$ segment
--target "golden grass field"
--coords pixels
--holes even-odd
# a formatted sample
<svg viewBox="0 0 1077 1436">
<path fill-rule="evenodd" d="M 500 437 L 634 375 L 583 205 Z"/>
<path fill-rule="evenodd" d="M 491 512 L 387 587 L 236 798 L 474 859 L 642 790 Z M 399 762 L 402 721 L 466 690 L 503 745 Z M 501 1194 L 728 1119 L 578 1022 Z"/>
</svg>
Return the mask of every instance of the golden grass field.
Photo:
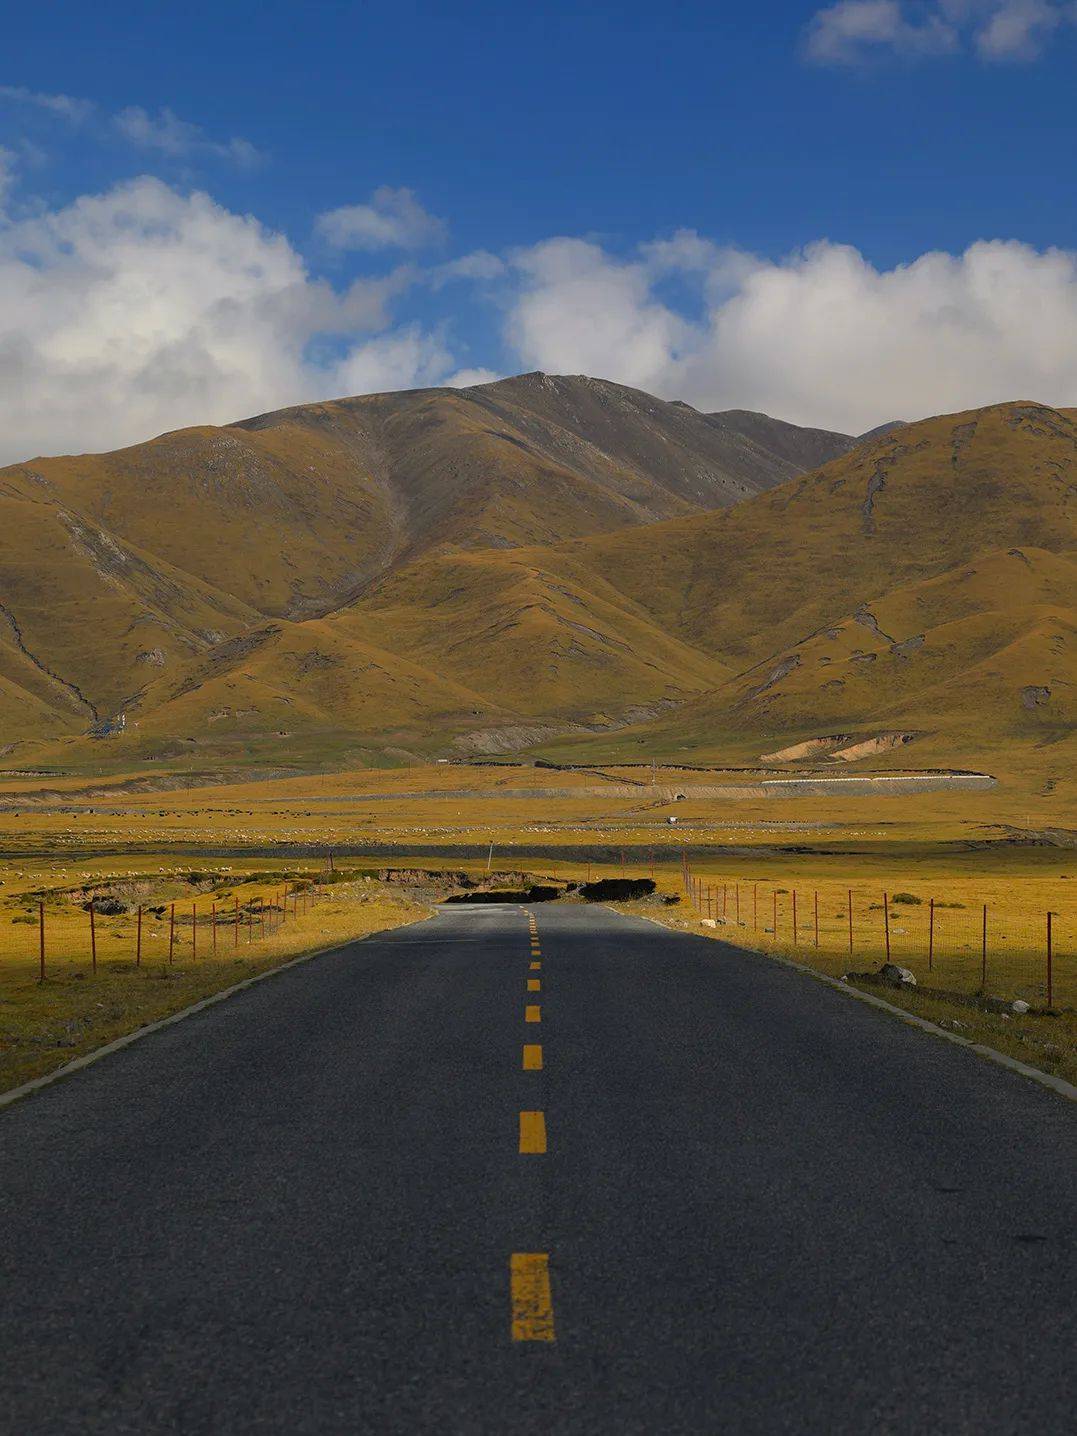
<svg viewBox="0 0 1077 1436">
<path fill-rule="evenodd" d="M 149 769 L 101 778 L 6 776 L 0 787 L 0 1075 L 8 1085 L 62 1064 L 101 1042 L 292 956 L 423 915 L 429 907 L 376 881 L 384 865 L 464 870 L 480 877 L 488 865 L 568 881 L 621 874 L 654 877 L 662 895 L 682 899 L 670 907 L 653 898 L 637 910 L 703 934 L 795 957 L 832 974 L 877 968 L 885 957 L 882 898 L 908 894 L 920 902 L 890 901 L 891 957 L 916 972 L 922 990 L 898 996 L 979 1031 L 984 1022 L 1022 1049 L 1024 1059 L 1065 1071 L 1077 1056 L 1077 926 L 1073 890 L 1077 869 L 1057 805 L 1052 826 L 1006 783 L 987 791 L 887 797 L 753 797 L 761 775 L 612 767 L 570 772 L 524 765 L 469 767 L 438 764 L 252 781 L 166 787 L 178 779 Z M 989 906 L 987 992 L 1045 1007 L 1045 913 L 1054 911 L 1053 1018 L 1002 1019 L 966 1005 L 982 986 L 982 906 Z M 132 910 L 95 919 L 99 970 L 90 971 L 89 920 L 82 904 L 95 887 L 119 894 Z M 286 881 L 302 893 L 324 876 L 330 851 L 339 881 L 280 927 L 281 888 Z M 38 901 L 46 906 L 46 982 L 38 984 Z M 681 880 L 685 857 L 703 891 L 701 906 L 686 900 Z M 1046 1024 L 1053 1034 L 1042 1051 L 1019 1035 Z M 936 899 L 934 953 L 926 968 L 930 899 Z M 144 908 L 142 964 L 135 967 L 138 904 Z M 854 896 L 854 948 L 848 951 L 848 889 Z M 168 963 L 169 909 L 176 902 L 173 961 Z M 197 903 L 197 953 L 191 954 L 191 902 Z M 819 893 L 820 947 L 814 945 L 815 893 Z M 212 904 L 219 913 L 217 954 L 212 949 Z M 792 892 L 798 897 L 797 942 L 792 941 Z M 257 910 L 269 904 L 265 938 Z M 237 898 L 244 922 L 233 925 Z"/>
</svg>

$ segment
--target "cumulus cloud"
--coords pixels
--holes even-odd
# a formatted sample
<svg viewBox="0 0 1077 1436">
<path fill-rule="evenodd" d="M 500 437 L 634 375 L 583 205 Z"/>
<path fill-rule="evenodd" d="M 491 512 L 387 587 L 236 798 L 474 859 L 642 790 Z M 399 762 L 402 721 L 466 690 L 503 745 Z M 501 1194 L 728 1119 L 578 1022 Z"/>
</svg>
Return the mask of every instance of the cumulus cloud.
<svg viewBox="0 0 1077 1436">
<path fill-rule="evenodd" d="M 619 259 L 575 238 L 547 241 L 513 257 L 518 289 L 507 306 L 506 335 L 524 369 L 598 374 L 709 410 L 738 407 L 764 410 L 788 420 L 858 433 L 894 417 L 917 417 L 1022 397 L 1063 405 L 1077 404 L 1077 254 L 1002 241 L 978 242 L 961 254 L 930 253 L 888 270 L 878 270 L 852 247 L 822 241 L 777 263 L 694 241 L 683 234 L 676 245 L 646 246 L 634 260 Z M 656 291 L 680 248 L 683 275 L 699 284 L 703 315 L 692 320 L 664 305 Z"/>
<path fill-rule="evenodd" d="M 313 276 L 288 239 L 222 207 L 202 193 L 185 194 L 147 176 L 0 228 L 0 456 L 5 462 L 45 453 L 113 447 L 185 424 L 219 422 L 325 395 L 427 384 L 456 367 L 442 339 L 414 327 L 392 330 L 386 306 L 413 281 L 406 272 L 357 281 L 341 292 Z"/>
<path fill-rule="evenodd" d="M 482 251 L 422 270 L 414 261 L 339 288 L 316 276 L 289 239 L 212 201 L 145 176 L 52 211 L 38 206 L 22 217 L 4 216 L 2 197 L 16 158 L 0 150 L 0 460 L 112 447 L 190 423 L 220 422 L 314 398 L 440 384 L 467 387 L 518 369 L 592 373 L 709 409 L 757 408 L 793 421 L 858 433 L 892 417 L 915 417 L 1022 397 L 1077 406 L 1077 253 L 998 240 L 975 243 L 961 254 L 931 253 L 882 270 L 850 246 L 822 241 L 779 260 L 761 258 L 685 230 L 616 255 L 591 240 L 558 236 L 499 257 Z M 493 300 L 503 346 L 462 368 L 444 328 L 393 318 L 405 298 L 418 299 L 452 279 L 461 316 L 474 313 L 485 330 Z"/>
<path fill-rule="evenodd" d="M 164 107 L 154 116 L 140 106 L 131 106 L 113 116 L 113 126 L 122 136 L 137 147 L 175 158 L 204 154 L 226 159 L 244 167 L 252 167 L 260 161 L 261 155 L 252 143 L 238 136 L 224 142 L 216 141 L 208 137 L 201 126 L 179 118 L 169 107 Z"/>
<path fill-rule="evenodd" d="M 340 393 L 349 395 L 391 391 L 441 383 L 452 364 L 452 356 L 440 335 L 423 331 L 417 324 L 412 324 L 354 346 L 346 357 L 335 367 L 335 379 Z"/>
<path fill-rule="evenodd" d="M 495 382 L 503 376 L 490 369 L 481 368 L 463 368 L 441 381 L 445 387 L 460 388 L 466 388 Z"/>
<path fill-rule="evenodd" d="M 692 336 L 691 326 L 652 294 L 654 274 L 643 261 L 616 261 L 591 242 L 561 237 L 515 253 L 512 260 L 521 285 L 507 315 L 506 338 L 527 369 L 538 368 L 559 372 L 586 372 L 645 387 L 678 363 Z"/>
<path fill-rule="evenodd" d="M 418 250 L 442 242 L 446 233 L 444 222 L 427 212 L 411 189 L 383 186 L 375 190 L 368 203 L 340 207 L 317 216 L 316 231 L 328 244 L 337 249 L 369 251 L 388 249 Z"/>
<path fill-rule="evenodd" d="M 1066 25 L 1077 23 L 1077 7 L 1069 0 L 937 0 L 915 6 L 906 0 L 839 0 L 813 15 L 805 34 L 805 53 L 810 60 L 819 64 L 856 66 L 873 57 L 888 54 L 917 58 L 945 55 L 967 49 L 989 61 L 1026 61 L 1038 58 L 1051 34 Z"/>
</svg>

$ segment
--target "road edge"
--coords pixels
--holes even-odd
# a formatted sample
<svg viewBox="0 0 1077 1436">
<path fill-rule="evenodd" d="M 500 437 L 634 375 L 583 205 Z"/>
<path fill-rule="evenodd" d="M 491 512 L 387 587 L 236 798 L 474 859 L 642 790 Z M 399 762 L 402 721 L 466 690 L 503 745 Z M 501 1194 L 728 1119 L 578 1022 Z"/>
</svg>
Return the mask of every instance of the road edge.
<svg viewBox="0 0 1077 1436">
<path fill-rule="evenodd" d="M 909 1025 L 954 1044 L 1023 1077 L 1030 1079 L 1068 1101 L 1077 1103 L 1077 1085 L 1034 1067 L 984 1044 L 975 1042 L 877 996 L 785 956 L 739 945 L 720 937 L 710 939 L 699 933 L 685 931 L 685 936 L 700 937 L 703 941 L 717 940 L 734 952 L 758 957 L 784 966 L 820 982 L 845 995 L 889 1014 Z M 667 931 L 681 931 L 644 914 L 632 914 Z"/>
<path fill-rule="evenodd" d="M 34 1094 L 42 1089 L 76 1074 L 96 1062 L 164 1028 L 175 1024 L 239 993 L 254 985 L 297 966 L 333 952 L 378 938 L 412 924 L 406 922 L 398 927 L 384 928 L 349 940 L 313 950 L 257 973 L 173 1013 L 137 1028 L 65 1064 L 54 1071 L 32 1079 L 0 1094 L 0 1111 Z M 436 914 L 432 912 L 414 920 L 416 924 L 431 920 Z"/>
</svg>

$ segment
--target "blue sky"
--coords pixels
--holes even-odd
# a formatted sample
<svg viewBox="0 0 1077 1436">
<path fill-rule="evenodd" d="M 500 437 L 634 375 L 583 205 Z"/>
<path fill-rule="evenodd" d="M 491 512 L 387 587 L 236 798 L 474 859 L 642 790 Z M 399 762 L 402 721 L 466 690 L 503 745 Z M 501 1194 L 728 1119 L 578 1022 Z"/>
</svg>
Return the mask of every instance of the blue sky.
<svg viewBox="0 0 1077 1436">
<path fill-rule="evenodd" d="M 42 5 L 9 15 L 0 85 L 0 174 L 6 177 L 0 260 L 0 430 L 2 457 L 123 442 L 158 429 L 360 388 L 474 380 L 532 367 L 600 373 L 709 407 L 744 405 L 844 428 L 1015 396 L 1077 405 L 1074 148 L 1077 5 L 1043 0 L 839 0 L 839 4 L 494 5 L 316 4 Z"/>
</svg>

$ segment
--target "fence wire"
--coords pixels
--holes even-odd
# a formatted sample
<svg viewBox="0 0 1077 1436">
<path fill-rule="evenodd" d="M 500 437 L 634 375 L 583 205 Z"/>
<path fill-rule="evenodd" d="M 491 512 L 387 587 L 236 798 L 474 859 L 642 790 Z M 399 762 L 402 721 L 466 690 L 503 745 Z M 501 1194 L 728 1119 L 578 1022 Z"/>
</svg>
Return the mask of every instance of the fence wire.
<svg viewBox="0 0 1077 1436">
<path fill-rule="evenodd" d="M 1077 903 L 1064 899 L 1049 907 L 1021 897 L 983 902 L 858 885 L 846 886 L 831 882 L 799 886 L 702 875 L 686 864 L 683 875 L 684 889 L 702 919 L 730 932 L 731 940 L 793 956 L 834 976 L 853 971 L 876 972 L 887 961 L 912 972 L 919 986 L 940 992 L 1022 999 L 1039 1008 L 1077 1005 Z"/>
<path fill-rule="evenodd" d="M 115 904 L 124 911 L 107 911 L 111 903 L 77 902 L 55 897 L 20 903 L 14 915 L 0 925 L 0 961 L 8 972 L 26 971 L 43 979 L 59 967 L 77 967 L 90 975 L 100 970 L 116 971 L 131 967 L 167 966 L 242 955 L 277 945 L 272 942 L 305 920 L 325 893 L 314 884 L 285 884 L 278 888 L 216 902 L 209 897 L 144 904 Z"/>
</svg>

